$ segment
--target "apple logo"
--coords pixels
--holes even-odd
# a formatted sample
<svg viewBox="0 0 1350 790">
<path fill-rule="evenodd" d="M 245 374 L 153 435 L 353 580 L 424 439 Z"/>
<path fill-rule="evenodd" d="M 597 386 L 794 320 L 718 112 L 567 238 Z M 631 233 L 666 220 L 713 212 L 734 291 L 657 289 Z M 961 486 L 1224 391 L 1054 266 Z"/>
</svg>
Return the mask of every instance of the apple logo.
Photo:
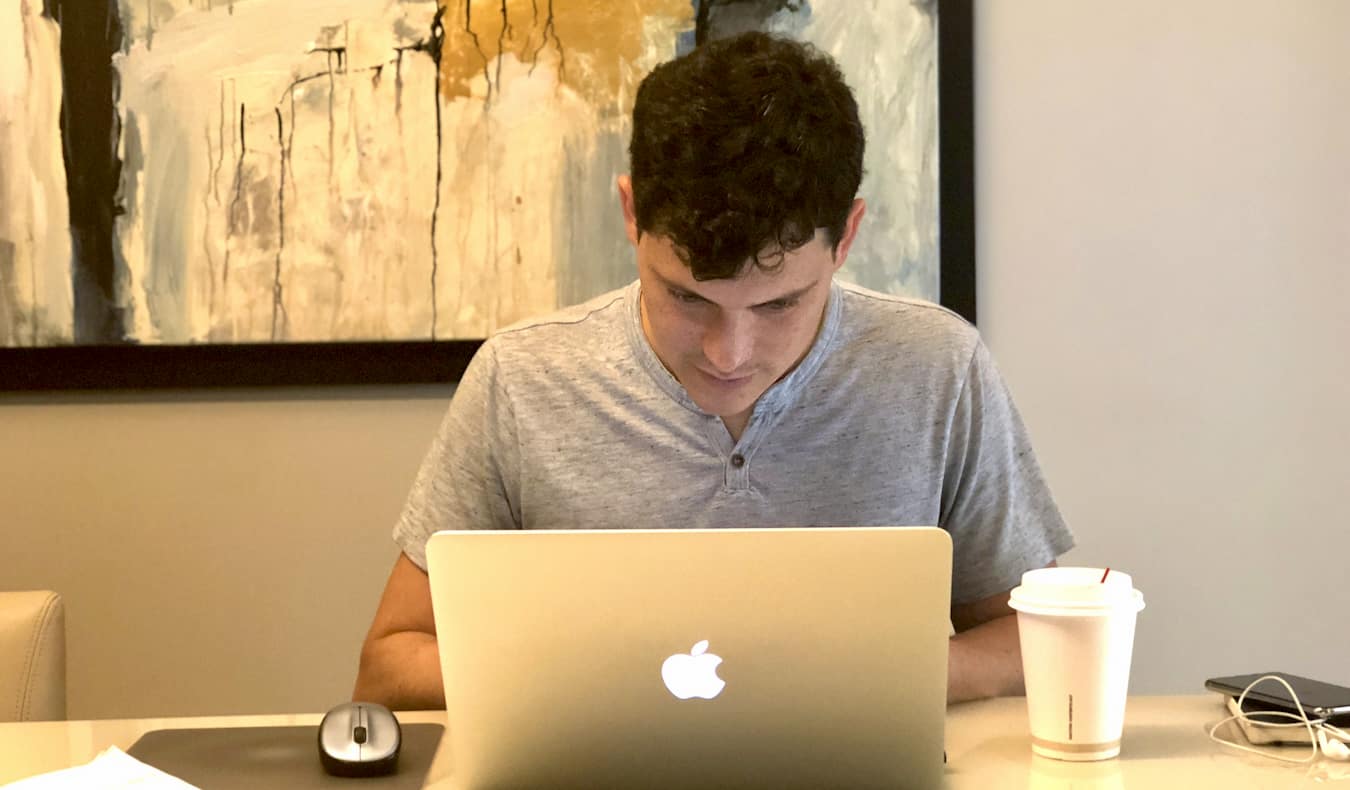
<svg viewBox="0 0 1350 790">
<path fill-rule="evenodd" d="M 710 643 L 706 640 L 702 640 L 694 645 L 689 654 L 678 653 L 669 657 L 664 661 L 661 671 L 663 681 L 670 692 L 680 700 L 696 697 L 704 699 L 712 699 L 720 694 L 726 682 L 717 676 L 716 669 L 722 661 L 722 657 L 706 652 Z"/>
</svg>

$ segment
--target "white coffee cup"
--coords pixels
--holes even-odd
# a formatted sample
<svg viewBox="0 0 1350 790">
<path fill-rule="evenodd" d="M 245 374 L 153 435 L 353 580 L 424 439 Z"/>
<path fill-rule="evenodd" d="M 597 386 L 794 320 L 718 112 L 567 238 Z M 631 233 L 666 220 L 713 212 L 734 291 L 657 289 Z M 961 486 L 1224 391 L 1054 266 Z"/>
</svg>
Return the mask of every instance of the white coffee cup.
<svg viewBox="0 0 1350 790">
<path fill-rule="evenodd" d="M 1099 568 L 1053 567 L 1025 572 L 1021 585 L 1011 592 L 1010 606 L 1017 611 L 1033 752 L 1060 760 L 1087 761 L 1112 758 L 1119 755 L 1137 613 L 1144 608 L 1143 598 L 1127 573 Z"/>
</svg>

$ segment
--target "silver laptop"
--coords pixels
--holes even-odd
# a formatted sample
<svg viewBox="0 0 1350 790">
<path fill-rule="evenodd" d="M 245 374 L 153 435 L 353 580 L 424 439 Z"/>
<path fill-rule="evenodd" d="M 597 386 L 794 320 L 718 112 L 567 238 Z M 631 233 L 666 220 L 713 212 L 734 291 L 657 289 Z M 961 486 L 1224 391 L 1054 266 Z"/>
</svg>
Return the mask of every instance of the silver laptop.
<svg viewBox="0 0 1350 790">
<path fill-rule="evenodd" d="M 450 531 L 433 534 L 426 549 L 448 714 L 452 788 L 866 788 L 930 788 L 942 782 L 952 542 L 940 528 L 870 528 L 578 531 Z"/>
</svg>

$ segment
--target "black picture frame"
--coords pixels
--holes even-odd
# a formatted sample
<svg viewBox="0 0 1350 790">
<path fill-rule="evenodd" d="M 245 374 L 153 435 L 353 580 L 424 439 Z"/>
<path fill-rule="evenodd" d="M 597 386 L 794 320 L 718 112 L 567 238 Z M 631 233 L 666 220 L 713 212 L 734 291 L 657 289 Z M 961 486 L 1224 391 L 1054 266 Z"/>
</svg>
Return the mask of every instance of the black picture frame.
<svg viewBox="0 0 1350 790">
<path fill-rule="evenodd" d="M 144 390 L 422 384 L 449 383 L 459 379 L 482 340 L 451 340 L 447 341 L 407 341 L 169 345 L 82 345 L 0 349 L 0 392 Z M 940 303 L 976 323 L 974 149 L 973 0 L 935 0 L 938 10 L 940 250 Z"/>
</svg>

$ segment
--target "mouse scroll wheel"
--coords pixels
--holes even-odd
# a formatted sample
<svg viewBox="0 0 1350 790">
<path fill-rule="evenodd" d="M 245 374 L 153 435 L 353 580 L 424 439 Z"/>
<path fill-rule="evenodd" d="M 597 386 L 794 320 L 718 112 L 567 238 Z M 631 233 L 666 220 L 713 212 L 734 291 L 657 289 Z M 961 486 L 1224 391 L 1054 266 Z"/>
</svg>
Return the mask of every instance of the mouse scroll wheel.
<svg viewBox="0 0 1350 790">
<path fill-rule="evenodd" d="M 357 725 L 354 729 L 353 737 L 357 744 L 363 744 L 367 742 L 367 727 Z"/>
</svg>

